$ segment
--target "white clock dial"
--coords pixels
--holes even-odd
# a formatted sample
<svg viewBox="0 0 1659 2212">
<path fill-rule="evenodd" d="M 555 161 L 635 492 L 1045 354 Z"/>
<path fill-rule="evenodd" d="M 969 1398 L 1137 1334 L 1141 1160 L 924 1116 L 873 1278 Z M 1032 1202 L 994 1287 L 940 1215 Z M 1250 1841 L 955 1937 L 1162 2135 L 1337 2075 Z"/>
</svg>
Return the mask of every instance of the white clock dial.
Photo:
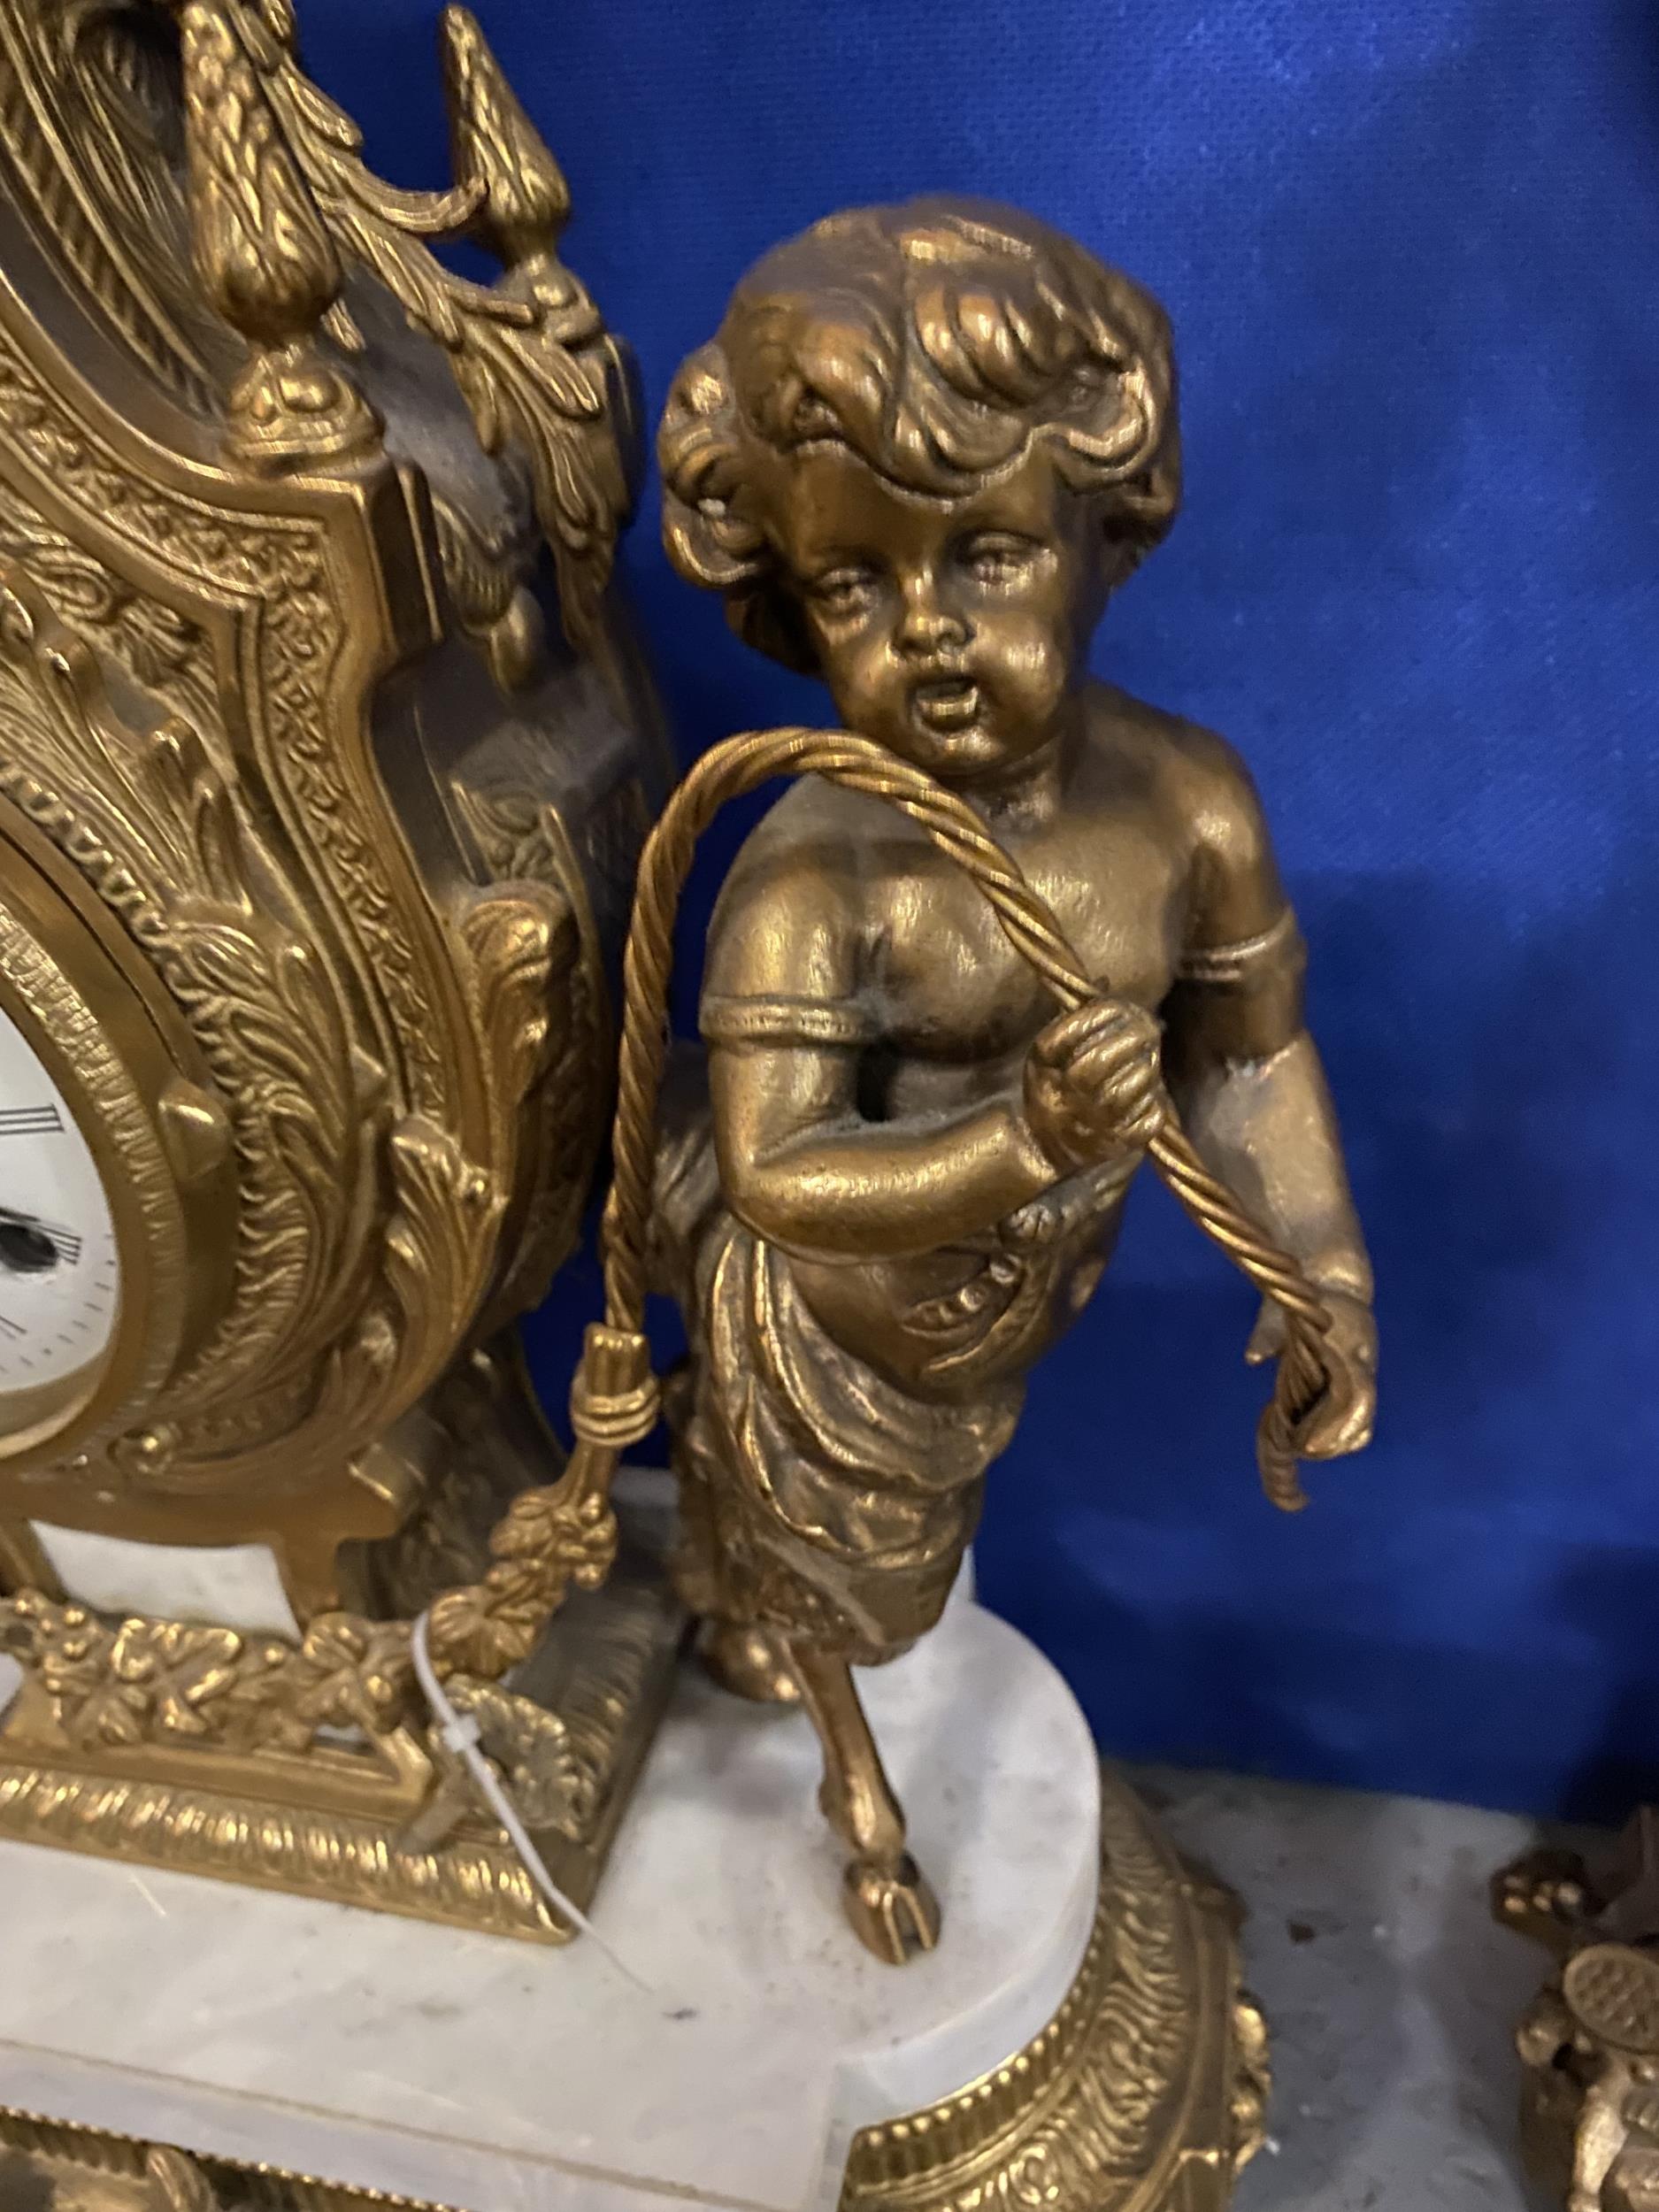
<svg viewBox="0 0 1659 2212">
<path fill-rule="evenodd" d="M 100 1359 L 113 1335 L 120 1298 L 118 1253 L 109 1202 L 90 1151 L 64 1097 L 19 1029 L 0 1011 L 0 1427 L 4 1427 L 5 1395 L 58 1383 Z"/>
</svg>

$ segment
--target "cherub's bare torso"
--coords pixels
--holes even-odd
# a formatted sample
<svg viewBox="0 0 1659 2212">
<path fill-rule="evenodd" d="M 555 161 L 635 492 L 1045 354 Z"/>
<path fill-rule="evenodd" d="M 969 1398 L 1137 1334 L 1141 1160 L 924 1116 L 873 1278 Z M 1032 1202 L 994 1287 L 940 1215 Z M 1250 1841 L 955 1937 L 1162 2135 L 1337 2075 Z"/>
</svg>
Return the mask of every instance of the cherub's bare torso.
<svg viewBox="0 0 1659 2212">
<path fill-rule="evenodd" d="M 795 786 L 751 836 L 730 877 L 711 930 L 707 988 L 724 1002 L 790 1000 L 853 1011 L 863 1035 L 856 1051 L 798 1047 L 822 1065 L 821 1122 L 938 1133 L 977 1106 L 1018 1096 L 1026 1053 L 1056 1006 L 972 880 L 918 827 L 883 802 L 814 780 Z M 1167 1014 L 1183 953 L 1196 928 L 1207 944 L 1252 936 L 1275 921 L 1284 903 L 1270 860 L 1225 882 L 1211 863 L 1217 843 L 1248 841 L 1255 804 L 1247 777 L 1222 742 L 1102 686 L 1086 695 L 1079 729 L 1042 803 L 996 813 L 992 830 L 1047 902 L 1085 967 L 1103 989 Z M 1068 1320 L 1098 1273 L 1117 1228 L 1127 1174 L 1055 1194 L 1057 1230 L 1030 1211 L 926 1252 L 874 1260 L 796 1253 L 795 1275 L 820 1317 L 849 1348 L 913 1386 L 981 1382 L 988 1368 L 1022 1369 Z M 1032 1271 L 1017 1256 L 1033 1229 L 1064 1244 L 1050 1256 L 1048 1292 L 963 1367 L 939 1352 L 980 1340 Z"/>
</svg>

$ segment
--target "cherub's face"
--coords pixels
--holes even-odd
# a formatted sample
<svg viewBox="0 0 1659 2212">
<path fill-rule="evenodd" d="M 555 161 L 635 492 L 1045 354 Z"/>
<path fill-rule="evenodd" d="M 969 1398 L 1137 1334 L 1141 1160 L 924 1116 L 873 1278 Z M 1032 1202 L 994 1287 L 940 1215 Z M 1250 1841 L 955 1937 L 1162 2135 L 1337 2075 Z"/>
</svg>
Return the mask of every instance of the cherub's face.
<svg viewBox="0 0 1659 2212">
<path fill-rule="evenodd" d="M 949 783 L 993 785 L 1045 748 L 1060 732 L 1103 595 L 1087 502 L 1061 485 L 1047 454 L 1035 448 L 1008 474 L 953 501 L 911 495 L 895 488 L 846 448 L 827 444 L 781 465 L 771 502 L 772 528 L 841 722 Z"/>
</svg>

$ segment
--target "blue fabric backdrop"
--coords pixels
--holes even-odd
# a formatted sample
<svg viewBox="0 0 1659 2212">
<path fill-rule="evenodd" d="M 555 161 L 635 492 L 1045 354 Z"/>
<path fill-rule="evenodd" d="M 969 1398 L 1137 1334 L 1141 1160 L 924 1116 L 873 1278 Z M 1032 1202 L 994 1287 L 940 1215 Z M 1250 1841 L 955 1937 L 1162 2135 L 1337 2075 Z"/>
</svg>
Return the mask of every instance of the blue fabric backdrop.
<svg viewBox="0 0 1659 2212">
<path fill-rule="evenodd" d="M 478 0 L 488 31 L 572 179 L 571 258 L 639 352 L 654 414 L 680 354 L 710 334 L 733 279 L 764 246 L 838 204 L 945 188 L 1019 199 L 1141 278 L 1171 309 L 1183 368 L 1189 500 L 1171 540 L 1108 614 L 1097 661 L 1120 682 L 1231 734 L 1258 772 L 1313 950 L 1312 1000 L 1381 1277 L 1385 1417 L 1372 1453 L 1316 1479 L 1314 1509 L 1286 1523 L 1255 1491 L 1248 1438 L 1261 1386 L 1239 1365 L 1249 1297 L 1156 1190 L 1143 1193 L 1120 1261 L 1086 1321 L 1039 1378 L 1019 1438 L 995 1475 L 979 1564 L 987 1596 L 1049 1649 L 1112 1748 L 1526 1807 L 1622 1809 L 1638 1787 L 1659 1790 L 1658 1010 L 1655 720 L 1659 664 L 1659 12 L 1642 0 Z M 436 181 L 445 163 L 427 0 L 314 0 L 303 11 L 314 70 L 364 118 L 379 165 L 409 181 Z M 734 728 L 818 712 L 817 696 L 730 641 L 717 607 L 673 579 L 657 543 L 654 489 L 626 558 L 684 750 Z M 592 1271 L 568 1283 L 534 1334 L 543 1379 L 558 1399 Z"/>
</svg>

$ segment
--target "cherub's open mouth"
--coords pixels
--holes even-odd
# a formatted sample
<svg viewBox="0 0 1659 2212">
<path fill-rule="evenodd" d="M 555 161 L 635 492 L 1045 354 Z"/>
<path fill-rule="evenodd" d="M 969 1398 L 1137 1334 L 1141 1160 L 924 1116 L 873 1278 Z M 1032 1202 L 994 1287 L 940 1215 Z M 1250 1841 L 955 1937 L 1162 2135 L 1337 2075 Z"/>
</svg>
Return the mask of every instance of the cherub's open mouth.
<svg viewBox="0 0 1659 2212">
<path fill-rule="evenodd" d="M 982 706 L 978 685 L 968 678 L 947 678 L 921 682 L 914 687 L 911 696 L 916 715 L 929 728 L 937 732 L 950 732 L 967 727 L 978 719 Z"/>
</svg>

